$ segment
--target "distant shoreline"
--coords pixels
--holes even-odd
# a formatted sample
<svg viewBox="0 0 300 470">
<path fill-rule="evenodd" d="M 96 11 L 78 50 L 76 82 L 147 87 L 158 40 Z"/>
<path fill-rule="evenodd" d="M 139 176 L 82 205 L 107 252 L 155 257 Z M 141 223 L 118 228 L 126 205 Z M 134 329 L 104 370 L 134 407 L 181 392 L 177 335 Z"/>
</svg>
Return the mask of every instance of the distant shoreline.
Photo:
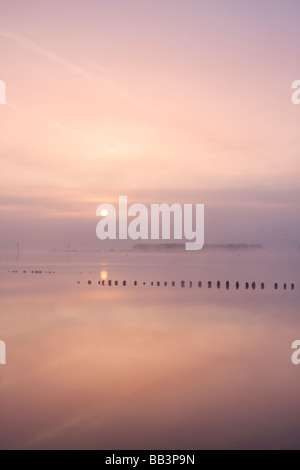
<svg viewBox="0 0 300 470">
<path fill-rule="evenodd" d="M 113 249 L 109 248 L 105 249 L 69 249 L 61 250 L 55 249 L 51 252 L 60 253 L 100 253 L 107 252 L 105 253 L 132 254 L 163 253 L 187 253 L 184 243 L 161 243 L 153 244 L 139 243 L 128 249 Z M 206 244 L 203 248 L 196 253 L 207 252 L 223 252 L 256 251 L 266 249 L 262 246 L 264 245 L 256 244 Z M 197 252 L 193 251 L 193 255 Z"/>
<path fill-rule="evenodd" d="M 174 253 L 181 252 L 185 252 L 185 244 L 180 243 L 164 244 L 141 244 L 143 243 L 134 245 L 133 250 L 135 252 L 170 252 Z M 242 251 L 255 251 L 264 249 L 262 245 L 258 244 L 250 244 L 252 245 L 244 244 L 206 244 L 203 248 L 199 253 L 206 251 Z"/>
</svg>

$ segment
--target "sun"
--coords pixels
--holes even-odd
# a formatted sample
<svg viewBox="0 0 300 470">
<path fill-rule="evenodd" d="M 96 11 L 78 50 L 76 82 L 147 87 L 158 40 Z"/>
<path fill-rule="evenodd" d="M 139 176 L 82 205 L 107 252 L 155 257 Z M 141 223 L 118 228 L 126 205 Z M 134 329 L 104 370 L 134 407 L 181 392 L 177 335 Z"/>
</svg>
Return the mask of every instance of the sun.
<svg viewBox="0 0 300 470">
<path fill-rule="evenodd" d="M 104 209 L 101 211 L 101 216 L 106 217 L 108 214 L 108 210 Z"/>
</svg>

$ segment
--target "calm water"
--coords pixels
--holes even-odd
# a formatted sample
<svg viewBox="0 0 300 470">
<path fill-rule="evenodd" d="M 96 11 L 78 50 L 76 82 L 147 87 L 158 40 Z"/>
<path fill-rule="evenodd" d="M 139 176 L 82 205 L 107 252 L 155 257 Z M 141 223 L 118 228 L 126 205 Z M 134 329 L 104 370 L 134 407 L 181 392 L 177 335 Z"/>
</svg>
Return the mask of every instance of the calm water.
<svg viewBox="0 0 300 470">
<path fill-rule="evenodd" d="M 1 288 L 0 338 L 7 343 L 7 366 L 0 366 L 0 449 L 131 449 L 300 448 L 300 367 L 291 363 L 291 343 L 300 337 L 299 253 L 283 254 L 262 252 L 191 255 L 162 255 L 52 254 L 50 259 L 38 257 L 33 262 L 26 259 L 3 261 L 0 268 Z M 257 290 L 245 290 L 245 281 L 257 283 Z M 235 289 L 235 281 L 240 281 L 240 290 Z M 105 280 L 105 286 L 97 285 L 100 279 Z M 225 289 L 226 281 L 230 281 L 230 290 Z M 181 280 L 187 281 L 185 288 L 181 288 Z M 260 282 L 265 282 L 265 290 L 260 289 Z M 212 281 L 212 289 L 207 288 L 208 281 Z M 275 281 L 279 284 L 278 291 L 274 290 Z M 285 281 L 288 288 L 285 292 L 282 287 Z M 221 288 L 217 289 L 216 282 L 221 281 Z M 296 289 L 289 289 L 293 281 Z"/>
</svg>

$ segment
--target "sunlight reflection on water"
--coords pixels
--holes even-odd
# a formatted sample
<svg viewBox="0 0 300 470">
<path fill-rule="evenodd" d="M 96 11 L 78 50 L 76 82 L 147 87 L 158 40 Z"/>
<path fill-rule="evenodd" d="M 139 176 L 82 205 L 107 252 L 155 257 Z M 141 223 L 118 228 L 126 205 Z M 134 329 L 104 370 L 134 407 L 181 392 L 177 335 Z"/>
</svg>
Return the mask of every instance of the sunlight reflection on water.
<svg viewBox="0 0 300 470">
<path fill-rule="evenodd" d="M 7 365 L 0 368 L 0 405 L 1 427 L 0 448 L 74 448 L 125 449 L 134 448 L 177 449 L 254 448 L 298 447 L 300 430 L 299 415 L 300 369 L 291 364 L 291 343 L 300 337 L 298 267 L 298 259 L 290 258 L 255 257 L 238 259 L 226 256 L 217 258 L 206 258 L 204 262 L 182 262 L 182 258 L 163 259 L 135 258 L 125 262 L 116 257 L 87 265 L 27 266 L 1 266 L 1 300 L 0 333 L 7 346 Z M 225 288 L 227 278 L 231 281 L 266 281 L 266 290 Z M 172 286 L 171 281 L 194 281 L 193 287 Z M 283 290 L 282 283 L 296 281 L 295 290 Z M 118 285 L 97 285 L 109 279 L 120 281 Z M 163 284 L 151 287 L 151 281 L 160 279 Z M 272 284 L 277 279 L 281 288 L 276 292 Z M 203 288 L 198 288 L 197 279 L 203 279 Z M 205 284 L 210 278 L 213 284 L 212 290 Z M 128 282 L 125 288 L 122 283 L 125 278 Z M 216 288 L 220 278 L 221 288 Z"/>
</svg>

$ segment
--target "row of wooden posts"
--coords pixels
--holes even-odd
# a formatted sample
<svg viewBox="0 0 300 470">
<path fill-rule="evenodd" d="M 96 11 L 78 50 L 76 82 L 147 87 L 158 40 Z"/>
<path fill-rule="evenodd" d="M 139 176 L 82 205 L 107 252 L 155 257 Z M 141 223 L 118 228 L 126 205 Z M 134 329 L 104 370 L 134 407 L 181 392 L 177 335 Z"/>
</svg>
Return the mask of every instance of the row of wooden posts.
<svg viewBox="0 0 300 470">
<path fill-rule="evenodd" d="M 243 287 L 247 290 L 251 289 L 254 290 L 258 288 L 264 291 L 265 287 L 264 281 L 259 284 L 255 282 L 245 282 L 245 284 L 241 283 L 237 281 L 237 282 L 233 284 L 235 289 L 238 290 Z M 101 280 L 103 281 L 98 281 L 98 285 L 105 286 L 117 286 L 121 285 L 125 287 L 128 285 L 127 281 L 125 280 L 120 283 L 117 281 L 107 280 L 109 281 Z M 176 282 L 174 281 L 168 283 L 167 281 L 162 282 L 160 281 L 151 281 L 148 285 L 152 287 L 165 287 L 169 286 L 176 287 Z M 285 290 L 295 290 L 295 284 L 293 283 L 290 284 L 286 283 L 280 284 L 276 282 L 274 285 L 274 289 L 277 290 L 281 287 Z M 194 285 L 193 281 L 180 281 L 179 285 L 182 288 L 192 288 Z M 215 287 L 213 281 L 207 281 L 207 288 L 211 289 Z M 134 281 L 133 285 L 136 287 L 140 285 L 146 286 L 147 284 L 146 282 L 138 283 L 138 281 Z M 199 281 L 195 284 L 200 288 L 205 287 L 206 283 Z M 231 285 L 230 281 L 226 281 L 225 286 L 226 290 L 230 289 Z M 216 286 L 217 289 L 221 289 L 222 285 L 221 281 L 217 281 Z M 92 285 L 92 281 L 88 280 L 88 285 Z M 80 281 L 77 282 L 80 284 Z"/>
</svg>

